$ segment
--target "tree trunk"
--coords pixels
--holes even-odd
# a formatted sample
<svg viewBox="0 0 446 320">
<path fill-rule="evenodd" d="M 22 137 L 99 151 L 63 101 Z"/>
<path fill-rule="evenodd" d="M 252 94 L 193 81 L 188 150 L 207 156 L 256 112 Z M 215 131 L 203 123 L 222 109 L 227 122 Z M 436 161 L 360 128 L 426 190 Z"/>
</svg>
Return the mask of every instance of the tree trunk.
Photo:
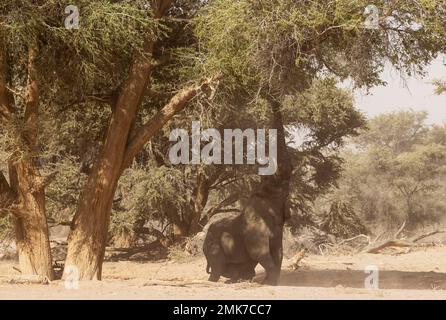
<svg viewBox="0 0 446 320">
<path fill-rule="evenodd" d="M 188 236 L 188 227 L 187 223 L 183 221 L 178 221 L 180 222 L 174 222 L 172 223 L 173 233 L 173 240 L 176 242 L 180 241 Z"/>
<path fill-rule="evenodd" d="M 201 229 L 199 222 L 204 209 L 207 203 L 209 195 L 209 191 L 210 185 L 208 177 L 202 172 L 197 172 L 197 185 L 193 193 L 193 199 L 192 203 L 193 211 L 192 219 L 191 219 L 188 232 L 188 236 L 196 235 Z"/>
<path fill-rule="evenodd" d="M 112 114 L 103 148 L 101 153 L 96 161 L 79 201 L 79 205 L 72 223 L 66 262 L 65 266 L 73 266 L 77 268 L 81 279 L 101 279 L 102 266 L 107 240 L 111 209 L 114 195 L 120 175 L 125 152 L 130 130 L 147 86 L 151 67 L 150 59 L 138 53 L 131 67 L 129 75 L 123 87 Z M 150 40 L 146 45 L 146 53 L 151 54 L 154 45 Z"/>
<path fill-rule="evenodd" d="M 70 233 L 66 266 L 73 266 L 79 269 L 80 279 L 101 279 L 102 265 L 106 246 L 111 209 L 114 195 L 118 181 L 122 173 L 130 164 L 133 159 L 149 140 L 176 114 L 183 109 L 192 98 L 196 96 L 198 91 L 216 78 L 211 78 L 200 85 L 196 85 L 183 89 L 174 96 L 169 103 L 131 137 L 129 137 L 131 127 L 148 82 L 148 77 L 151 65 L 149 60 L 140 56 L 134 64 L 129 77 L 117 103 L 109 125 L 107 136 L 100 156 L 94 166 L 81 196 L 78 209 L 73 220 Z M 179 230 L 179 235 L 184 232 Z"/>
<path fill-rule="evenodd" d="M 12 211 L 15 215 L 16 243 L 19 259 L 21 274 L 45 276 L 50 280 L 54 278 L 48 228 L 46 218 L 44 184 L 37 167 L 34 162 L 33 155 L 37 144 L 38 126 L 39 90 L 35 62 L 38 52 L 37 45 L 29 47 L 28 68 L 28 81 L 26 90 L 24 123 L 23 130 L 20 134 L 23 141 L 19 145 L 23 147 L 16 152 L 9 162 L 10 187 L 2 174 L 2 190 L 9 190 L 9 202 L 2 204 L 11 207 L 15 201 Z M 13 98 L 6 88 L 7 78 L 7 67 L 5 50 L 0 50 L 0 108 L 3 123 L 13 121 L 14 112 L 13 103 Z"/>
<path fill-rule="evenodd" d="M 412 199 L 412 194 L 408 195 L 406 195 L 407 216 L 406 220 L 408 229 L 411 230 L 415 229 L 416 226 L 419 221 L 417 221 L 416 213 L 414 209 L 414 205 Z"/>
<path fill-rule="evenodd" d="M 133 134 L 129 134 L 149 83 L 152 66 L 150 57 L 155 49 L 152 39 L 147 39 L 144 49 L 145 54 L 136 54 L 125 83 L 122 88 L 112 114 L 104 144 L 100 155 L 96 160 L 80 198 L 78 208 L 72 222 L 69 238 L 68 251 L 65 266 L 78 268 L 80 280 L 101 279 L 102 266 L 107 240 L 112 204 L 118 181 L 122 173 L 132 162 L 135 156 L 141 151 L 144 146 L 169 120 L 186 106 L 189 101 L 195 97 L 198 91 L 216 78 L 209 79 L 202 84 L 188 87 L 178 92 L 156 115 Z M 157 8 L 155 18 L 162 18 L 170 8 L 172 0 L 159 0 L 154 2 Z"/>
<path fill-rule="evenodd" d="M 45 208 L 45 197 L 44 188 L 40 184 L 42 180 L 37 169 L 31 162 L 24 160 L 9 163 L 10 171 L 11 188 L 18 194 L 20 206 L 20 215 L 15 218 L 15 226 L 16 242 L 19 259 L 20 271 L 25 275 L 38 275 L 47 277 L 50 281 L 54 279 L 48 229 Z"/>
</svg>

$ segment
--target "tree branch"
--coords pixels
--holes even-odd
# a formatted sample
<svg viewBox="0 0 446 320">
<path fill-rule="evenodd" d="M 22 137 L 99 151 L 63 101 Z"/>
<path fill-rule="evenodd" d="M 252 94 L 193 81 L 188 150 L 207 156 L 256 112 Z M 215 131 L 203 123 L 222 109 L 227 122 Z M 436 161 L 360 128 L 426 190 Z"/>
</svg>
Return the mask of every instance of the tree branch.
<svg viewBox="0 0 446 320">
<path fill-rule="evenodd" d="M 125 170 L 130 165 L 134 158 L 142 149 L 147 142 L 172 118 L 176 114 L 180 111 L 196 96 L 198 92 L 204 89 L 212 83 L 221 78 L 221 74 L 208 79 L 199 85 L 194 85 L 183 89 L 173 96 L 167 105 L 166 105 L 151 119 L 147 123 L 140 127 L 136 133 L 131 139 L 127 145 L 126 151 L 124 157 L 121 171 Z"/>
<path fill-rule="evenodd" d="M 0 208 L 0 218 L 4 217 L 8 215 L 13 215 L 19 218 L 21 218 L 25 216 L 26 214 L 26 212 L 22 207 L 18 205 L 13 203 L 13 204 L 8 207 L 9 208 Z"/>
<path fill-rule="evenodd" d="M 160 19 L 165 16 L 168 11 L 170 10 L 173 0 L 153 0 L 152 5 L 155 9 L 155 17 L 156 19 Z"/>
<path fill-rule="evenodd" d="M 8 89 L 7 82 L 8 84 L 7 77 L 8 70 L 7 61 L 6 46 L 4 42 L 4 38 L 0 35 L 0 123 L 10 123 L 13 118 L 14 111 L 13 106 L 13 97 L 11 93 Z"/>
<path fill-rule="evenodd" d="M 40 190 L 44 189 L 55 180 L 56 177 L 59 172 L 54 172 L 45 177 L 39 177 L 36 181 L 32 186 L 30 190 L 31 193 L 34 193 L 39 191 Z"/>
<path fill-rule="evenodd" d="M 419 241 L 425 238 L 429 237 L 433 235 L 439 234 L 446 233 L 446 230 L 438 230 L 425 234 L 418 236 L 411 241 L 414 242 L 414 243 Z"/>
<path fill-rule="evenodd" d="M 15 200 L 16 196 L 14 192 L 10 187 L 3 173 L 3 172 L 0 171 L 0 208 L 6 208 L 10 206 Z"/>
<path fill-rule="evenodd" d="M 28 81 L 26 89 L 25 109 L 24 122 L 25 122 L 23 136 L 27 142 L 30 149 L 34 149 L 37 143 L 38 129 L 39 107 L 39 87 L 37 77 L 37 71 L 35 61 L 38 55 L 38 51 L 37 44 L 30 46 L 28 50 Z"/>
</svg>

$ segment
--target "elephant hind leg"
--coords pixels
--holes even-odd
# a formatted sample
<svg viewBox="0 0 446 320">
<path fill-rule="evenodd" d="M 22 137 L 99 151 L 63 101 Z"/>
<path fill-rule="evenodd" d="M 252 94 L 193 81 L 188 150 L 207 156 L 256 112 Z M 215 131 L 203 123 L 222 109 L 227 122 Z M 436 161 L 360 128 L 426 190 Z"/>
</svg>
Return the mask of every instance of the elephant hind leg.
<svg viewBox="0 0 446 320">
<path fill-rule="evenodd" d="M 210 267 L 210 275 L 208 280 L 212 282 L 217 282 L 223 274 L 225 270 L 225 258 L 223 253 L 219 252 L 217 255 L 213 256 L 209 259 L 208 258 L 208 263 Z"/>
<path fill-rule="evenodd" d="M 208 281 L 214 282 L 218 282 L 218 280 L 219 280 L 221 276 L 221 272 L 217 269 L 218 270 L 214 271 L 216 269 L 212 269 L 211 273 L 208 279 Z"/>
<path fill-rule="evenodd" d="M 237 283 L 240 278 L 240 264 L 239 264 L 230 263 L 225 265 L 225 269 L 223 274 L 223 277 L 225 277 L 229 279 L 226 283 Z"/>
<path fill-rule="evenodd" d="M 256 274 L 255 272 L 255 268 L 257 264 L 256 262 L 252 262 L 248 263 L 247 262 L 244 266 L 243 264 L 243 268 L 240 273 L 240 279 L 243 280 L 247 281 L 246 280 L 250 281 L 254 278 Z"/>
</svg>

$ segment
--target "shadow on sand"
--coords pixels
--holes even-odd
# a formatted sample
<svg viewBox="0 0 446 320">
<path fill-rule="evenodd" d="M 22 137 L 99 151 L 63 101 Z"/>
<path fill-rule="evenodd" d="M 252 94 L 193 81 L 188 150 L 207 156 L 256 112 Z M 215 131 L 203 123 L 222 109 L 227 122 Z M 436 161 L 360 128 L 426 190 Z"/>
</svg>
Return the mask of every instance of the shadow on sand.
<svg viewBox="0 0 446 320">
<path fill-rule="evenodd" d="M 296 271 L 282 270 L 281 277 L 279 282 L 279 286 L 307 287 L 334 287 L 339 286 L 364 289 L 367 275 L 364 271 L 358 270 L 300 270 Z M 379 289 L 393 289 L 446 290 L 446 273 L 426 272 L 387 271 L 379 271 Z M 258 274 L 263 278 L 265 274 Z"/>
</svg>

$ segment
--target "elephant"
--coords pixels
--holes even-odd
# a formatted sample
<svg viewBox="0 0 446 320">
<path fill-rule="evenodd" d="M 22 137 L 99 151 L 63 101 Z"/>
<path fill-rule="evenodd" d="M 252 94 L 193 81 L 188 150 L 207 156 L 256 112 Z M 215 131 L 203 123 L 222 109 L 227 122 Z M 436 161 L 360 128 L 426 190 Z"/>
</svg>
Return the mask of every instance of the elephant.
<svg viewBox="0 0 446 320">
<path fill-rule="evenodd" d="M 254 270 L 257 263 L 251 260 L 243 244 L 243 238 L 241 237 L 240 228 L 242 221 L 240 214 L 234 217 L 227 217 L 220 220 L 216 221 L 209 226 L 203 245 L 203 251 L 207 260 L 206 272 L 210 274 L 209 281 L 218 281 L 221 276 L 229 278 L 231 282 L 236 282 L 239 280 L 250 280 L 256 275 Z"/>
<path fill-rule="evenodd" d="M 288 195 L 289 182 L 266 183 L 258 192 L 253 193 L 244 206 L 242 212 L 237 216 L 223 219 L 216 221 L 210 225 L 203 245 L 203 251 L 207 260 L 207 272 L 210 273 L 209 281 L 217 282 L 221 276 L 228 277 L 231 281 L 244 280 L 251 280 L 255 275 L 255 268 L 258 263 L 266 270 L 266 276 L 262 283 L 269 285 L 277 285 L 280 275 L 283 256 L 282 242 L 284 221 L 289 218 L 289 212 L 286 205 L 286 199 Z"/>
</svg>

